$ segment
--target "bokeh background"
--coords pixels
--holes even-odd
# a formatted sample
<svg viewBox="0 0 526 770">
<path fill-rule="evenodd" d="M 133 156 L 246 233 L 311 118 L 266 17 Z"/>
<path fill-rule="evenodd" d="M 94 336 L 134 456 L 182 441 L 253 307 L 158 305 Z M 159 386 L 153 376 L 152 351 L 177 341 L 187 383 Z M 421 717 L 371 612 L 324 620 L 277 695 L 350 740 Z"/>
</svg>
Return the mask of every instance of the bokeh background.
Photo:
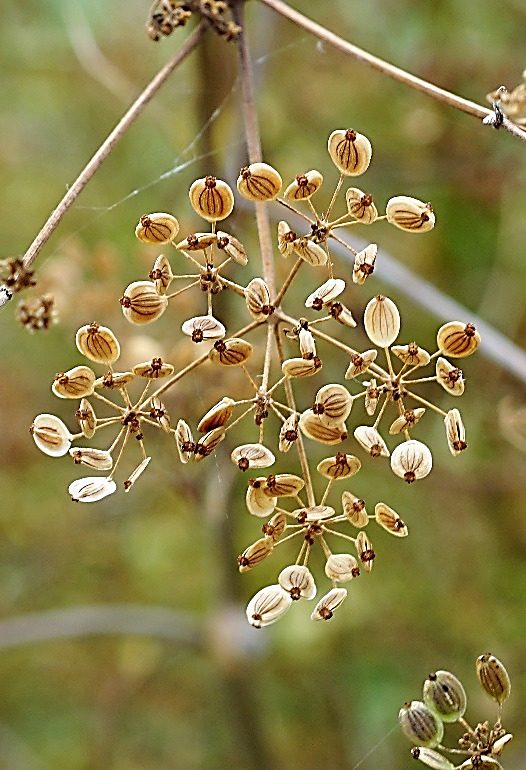
<svg viewBox="0 0 526 770">
<path fill-rule="evenodd" d="M 55 293 L 61 324 L 47 333 L 31 335 L 14 319 L 14 302 L 1 312 L 0 429 L 0 766 L 14 770 L 110 770 L 228 768 L 346 768 L 402 770 L 413 764 L 396 724 L 400 704 L 419 695 L 428 672 L 445 667 L 461 677 L 468 691 L 470 721 L 494 718 L 494 707 L 479 690 L 474 668 L 476 655 L 490 650 L 507 664 L 514 685 L 504 724 L 516 735 L 503 760 L 507 770 L 523 770 L 526 753 L 525 709 L 526 475 L 525 382 L 481 352 L 465 362 L 466 392 L 461 403 L 439 396 L 444 409 L 460 406 L 468 430 L 469 452 L 456 459 L 448 455 L 439 418 L 417 436 L 434 446 L 435 469 L 426 480 L 410 488 L 366 461 L 356 486 L 360 495 L 387 500 L 407 521 L 411 536 L 401 542 L 380 531 L 373 540 L 378 556 L 373 572 L 351 585 L 348 600 L 330 624 L 311 624 L 309 607 L 295 606 L 279 623 L 259 633 L 245 625 L 245 602 L 285 564 L 279 552 L 248 575 L 238 575 L 234 557 L 258 536 L 259 526 L 242 504 L 245 480 L 231 469 L 226 451 L 199 466 L 181 466 L 173 443 L 150 437 L 151 467 L 127 496 L 121 493 L 91 507 L 72 504 L 65 490 L 78 471 L 66 458 L 54 460 L 38 452 L 27 431 L 36 413 L 54 412 L 74 428 L 73 407 L 50 394 L 53 375 L 81 362 L 73 343 L 77 326 L 97 319 L 118 334 L 126 361 L 146 360 L 154 350 L 177 362 L 189 354 L 177 331 L 182 319 L 201 311 L 195 294 L 146 331 L 128 326 L 116 301 L 129 281 L 145 277 L 158 251 L 138 243 L 132 231 L 141 213 L 166 210 L 177 214 L 184 234 L 201 228 L 187 201 L 188 185 L 204 173 L 217 173 L 232 184 L 245 161 L 235 47 L 208 34 L 205 46 L 178 69 L 89 184 L 36 261 L 40 291 Z M 437 228 L 421 239 L 379 224 L 371 237 L 398 261 L 522 346 L 526 330 L 526 148 L 519 140 L 431 100 L 331 50 L 253 1 L 246 8 L 253 49 L 264 155 L 287 179 L 310 168 L 320 168 L 330 187 L 337 179 L 325 149 L 332 129 L 352 126 L 370 136 L 375 152 L 365 183 L 380 205 L 396 193 L 433 201 Z M 148 1 L 3 1 L 0 31 L 0 204 L 3 212 L 2 257 L 22 255 L 44 220 L 134 97 L 179 46 L 192 25 L 155 45 L 144 32 Z M 305 0 L 295 6 L 343 37 L 437 84 L 480 103 L 498 85 L 516 86 L 526 65 L 526 7 L 521 0 L 334 1 Z M 386 291 L 398 302 L 403 318 L 402 335 L 432 349 L 441 311 L 373 276 L 364 288 L 347 288 L 346 300 L 358 317 L 371 294 Z M 173 417 L 199 418 L 231 385 L 192 378 L 167 400 Z M 229 225 L 255 257 L 235 276 L 243 283 L 258 273 L 254 225 L 248 214 L 238 213 Z M 240 430 L 236 441 L 255 440 L 249 428 Z"/>
</svg>

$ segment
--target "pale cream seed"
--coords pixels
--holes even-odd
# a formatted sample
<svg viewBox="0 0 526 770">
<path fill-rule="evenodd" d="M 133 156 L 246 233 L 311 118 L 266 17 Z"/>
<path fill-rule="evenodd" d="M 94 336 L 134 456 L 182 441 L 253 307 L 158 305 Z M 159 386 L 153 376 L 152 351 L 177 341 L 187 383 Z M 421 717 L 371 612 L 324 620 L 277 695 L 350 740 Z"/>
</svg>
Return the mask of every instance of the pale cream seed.
<svg viewBox="0 0 526 770">
<path fill-rule="evenodd" d="M 141 216 L 140 220 L 135 230 L 136 237 L 143 242 L 148 244 L 159 245 L 170 243 L 176 236 L 179 230 L 179 224 L 177 220 L 172 214 L 157 212 L 150 214 Z"/>
<path fill-rule="evenodd" d="M 343 175 L 355 176 L 363 174 L 367 169 L 370 163 L 372 155 L 372 148 L 370 143 L 366 136 L 357 132 L 353 129 L 348 129 L 344 130 L 335 130 L 330 136 L 328 140 L 328 151 L 333 162 Z"/>
<path fill-rule="evenodd" d="M 237 188 L 241 195 L 249 200 L 257 202 L 273 200 L 277 197 L 282 187 L 282 180 L 280 174 L 271 166 L 262 162 L 256 162 L 242 168 L 237 180 Z"/>
<path fill-rule="evenodd" d="M 197 214 L 206 220 L 212 222 L 222 220 L 229 216 L 234 206 L 234 198 L 232 190 L 227 183 L 212 176 L 208 176 L 197 180 L 191 185 L 189 192 L 189 196 L 192 207 Z"/>
</svg>

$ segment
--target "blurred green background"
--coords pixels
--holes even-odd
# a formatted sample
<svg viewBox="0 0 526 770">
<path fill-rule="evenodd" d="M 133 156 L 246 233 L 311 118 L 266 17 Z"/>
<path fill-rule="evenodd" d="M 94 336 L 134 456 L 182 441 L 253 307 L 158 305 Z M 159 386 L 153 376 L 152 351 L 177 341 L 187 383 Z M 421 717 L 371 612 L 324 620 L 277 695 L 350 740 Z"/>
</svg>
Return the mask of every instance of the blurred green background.
<svg viewBox="0 0 526 770">
<path fill-rule="evenodd" d="M 72 342 L 77 326 L 97 319 L 118 334 L 128 361 L 144 360 L 138 351 L 156 349 L 175 362 L 188 354 L 177 333 L 181 320 L 194 312 L 191 302 L 144 330 L 128 327 L 116 301 L 129 281 L 145 277 L 158 251 L 139 244 L 132 232 L 141 213 L 168 210 L 178 215 L 184 235 L 201 227 L 188 206 L 187 187 L 197 177 L 214 172 L 233 184 L 245 157 L 234 46 L 208 34 L 205 47 L 177 70 L 81 195 L 36 262 L 40 290 L 55 292 L 61 323 L 47 333 L 30 335 L 14 320 L 13 303 L 1 312 L 0 590 L 0 766 L 14 770 L 109 770 L 227 768 L 347 768 L 401 770 L 414 765 L 395 721 L 402 702 L 418 697 L 428 672 L 445 667 L 461 677 L 468 691 L 468 720 L 492 719 L 495 711 L 479 690 L 474 671 L 475 656 L 490 650 L 507 664 L 514 685 L 503 723 L 516 735 L 503 760 L 507 770 L 523 770 L 526 753 L 525 709 L 526 475 L 520 420 L 514 445 L 498 418 L 502 398 L 525 403 L 524 383 L 480 354 L 465 361 L 467 389 L 460 405 L 444 395 L 442 408 L 460 407 L 468 430 L 469 452 L 457 459 L 449 456 L 438 417 L 424 438 L 433 448 L 436 468 L 426 480 L 410 488 L 365 461 L 354 491 L 390 502 L 408 524 L 411 536 L 402 542 L 372 530 L 378 558 L 373 572 L 350 586 L 348 600 L 330 624 L 311 624 L 309 606 L 295 606 L 278 624 L 257 633 L 246 625 L 243 606 L 256 590 L 275 579 L 286 555 L 278 553 L 247 575 L 238 576 L 234 557 L 258 536 L 259 527 L 242 503 L 245 480 L 232 470 L 225 450 L 207 464 L 181 466 L 173 442 L 149 440 L 152 466 L 128 496 L 121 493 L 93 506 L 73 505 L 65 490 L 78 473 L 66 458 L 55 460 L 38 453 L 27 431 L 36 413 L 52 411 L 74 428 L 73 408 L 50 394 L 53 375 L 81 362 Z M 526 153 L 522 142 L 423 96 L 322 45 L 254 1 L 247 4 L 264 156 L 286 179 L 313 167 L 325 174 L 329 191 L 336 178 L 325 149 L 330 131 L 351 126 L 370 136 L 375 152 L 365 183 L 380 205 L 395 194 L 410 194 L 433 203 L 437 216 L 436 230 L 418 239 L 381 224 L 369 236 L 406 266 L 521 345 L 526 332 Z M 179 46 L 192 25 L 155 45 L 145 36 L 146 0 L 0 3 L 0 155 L 3 258 L 23 254 L 44 220 L 134 97 Z M 298 9 L 365 49 L 480 104 L 498 85 L 516 86 L 526 65 L 526 5 L 520 0 L 332 1 L 303 0 Z M 167 401 L 175 419 L 186 414 L 193 423 L 224 393 L 222 380 L 206 391 L 196 377 Z M 402 312 L 404 337 L 433 350 L 437 318 L 417 301 L 393 294 Z M 373 276 L 365 288 L 348 288 L 346 298 L 358 318 L 370 295 L 390 288 Z M 238 213 L 230 226 L 257 255 L 252 220 Z M 91 629 L 110 614 L 121 633 L 84 634 L 87 612 Z M 255 259 L 235 276 L 244 283 L 259 272 Z M 241 429 L 236 441 L 255 440 Z"/>
</svg>

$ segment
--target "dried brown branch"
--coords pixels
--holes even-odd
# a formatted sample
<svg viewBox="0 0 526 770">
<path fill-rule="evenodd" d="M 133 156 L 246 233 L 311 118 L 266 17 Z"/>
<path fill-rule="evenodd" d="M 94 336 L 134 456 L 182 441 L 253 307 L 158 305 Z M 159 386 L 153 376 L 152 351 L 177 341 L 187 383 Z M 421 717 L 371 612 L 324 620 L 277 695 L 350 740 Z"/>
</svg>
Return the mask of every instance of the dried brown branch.
<svg viewBox="0 0 526 770">
<path fill-rule="evenodd" d="M 130 126 L 141 113 L 171 74 L 200 42 L 207 26 L 207 22 L 202 22 L 187 39 L 175 55 L 154 77 L 137 98 L 90 160 L 53 211 L 25 253 L 23 261 L 24 268 L 28 268 L 35 259 L 66 213 L 77 198 L 80 193 L 114 148 L 126 133 Z"/>
<path fill-rule="evenodd" d="M 439 87 L 408 72 L 370 53 L 347 41 L 290 7 L 281 0 L 259 0 L 298 26 L 345 54 L 363 62 L 386 75 L 447 105 L 478 118 L 483 119 L 494 115 L 493 110 L 466 99 Z M 500 126 L 526 142 L 526 131 L 505 117 Z"/>
</svg>

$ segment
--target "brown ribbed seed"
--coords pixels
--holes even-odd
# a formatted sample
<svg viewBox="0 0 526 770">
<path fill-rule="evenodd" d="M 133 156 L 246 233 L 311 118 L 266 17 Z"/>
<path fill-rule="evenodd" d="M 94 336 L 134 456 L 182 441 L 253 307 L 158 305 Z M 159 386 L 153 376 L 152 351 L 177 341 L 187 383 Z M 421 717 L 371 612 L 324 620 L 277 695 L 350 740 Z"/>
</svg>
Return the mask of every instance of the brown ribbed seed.
<svg viewBox="0 0 526 770">
<path fill-rule="evenodd" d="M 330 427 L 343 423 L 350 414 L 353 402 L 353 398 L 344 386 L 337 384 L 329 384 L 321 388 L 316 395 L 316 399 L 312 408 L 314 413 L 318 415 L 322 423 Z"/>
<path fill-rule="evenodd" d="M 280 175 L 274 168 L 267 164 L 262 162 L 257 162 L 241 169 L 237 182 L 237 188 L 241 195 L 249 200 L 258 202 L 272 200 L 276 198 L 280 191 L 282 186 L 282 180 Z"/>
<path fill-rule="evenodd" d="M 255 278 L 249 282 L 245 290 L 245 299 L 248 311 L 253 318 L 257 320 L 264 320 L 274 312 L 274 306 L 270 304 L 270 292 L 265 282 L 259 278 Z"/>
<path fill-rule="evenodd" d="M 355 176 L 363 174 L 367 169 L 370 163 L 372 155 L 372 148 L 368 138 L 352 129 L 345 130 L 337 130 L 332 133 L 328 140 L 328 150 L 333 162 L 344 175 Z"/>
<path fill-rule="evenodd" d="M 242 339 L 236 338 L 229 338 L 231 339 L 217 341 L 209 352 L 209 359 L 216 364 L 226 366 L 237 366 L 243 364 L 252 355 L 253 349 L 252 345 L 248 342 Z"/>
<path fill-rule="evenodd" d="M 395 196 L 388 201 L 386 208 L 387 221 L 400 229 L 409 232 L 422 233 L 430 230 L 434 227 L 435 221 L 435 217 L 432 207 L 430 203 L 424 203 L 417 199 L 407 196 Z"/>
<path fill-rule="evenodd" d="M 358 532 L 356 540 L 356 548 L 358 556 L 364 567 L 367 572 L 371 572 L 373 566 L 373 562 L 375 558 L 375 553 L 372 544 L 365 531 L 363 529 Z"/>
<path fill-rule="evenodd" d="M 118 358 L 120 354 L 120 346 L 118 340 L 110 329 L 96 323 L 92 323 L 82 327 L 76 332 L 76 345 L 79 351 L 90 360 L 100 363 L 109 364 L 115 362 Z"/>
<path fill-rule="evenodd" d="M 282 513 L 276 513 L 268 522 L 263 525 L 262 530 L 265 535 L 271 538 L 273 542 L 277 542 L 285 530 L 286 526 L 286 515 Z"/>
<path fill-rule="evenodd" d="M 499 703 L 503 703 L 509 696 L 511 689 L 511 682 L 507 671 L 503 664 L 493 655 L 487 653 L 478 657 L 476 661 L 476 672 L 479 680 L 484 690 L 488 696 Z"/>
<path fill-rule="evenodd" d="M 79 424 L 81 430 L 84 436 L 89 439 L 92 438 L 95 433 L 96 419 L 95 411 L 90 403 L 87 399 L 83 398 L 80 403 L 79 408 L 76 412 L 75 416 Z"/>
<path fill-rule="evenodd" d="M 437 334 L 437 344 L 440 351 L 445 355 L 456 358 L 469 356 L 475 352 L 479 346 L 481 341 L 480 336 L 475 327 L 472 323 L 462 324 L 464 323 L 455 321 L 444 324 L 439 330 Z"/>
<path fill-rule="evenodd" d="M 267 537 L 265 536 L 248 547 L 237 559 L 240 573 L 244 573 L 251 569 L 272 553 L 274 542 L 271 537 Z"/>
<path fill-rule="evenodd" d="M 363 224 L 371 224 L 377 219 L 378 214 L 372 195 L 363 192 L 357 188 L 349 188 L 346 193 L 346 198 L 347 208 L 350 215 L 357 219 Z"/>
<path fill-rule="evenodd" d="M 153 267 L 148 276 L 150 280 L 154 282 L 157 293 L 161 295 L 165 295 L 173 278 L 173 275 L 169 261 L 164 255 L 160 255 L 156 260 Z"/>
<path fill-rule="evenodd" d="M 212 176 L 208 176 L 194 182 L 189 191 L 189 196 L 192 207 L 197 214 L 208 221 L 217 221 L 222 220 L 229 216 L 234 206 L 234 197 L 231 189 L 227 183 Z"/>
<path fill-rule="evenodd" d="M 235 401 L 228 397 L 224 397 L 205 414 L 197 426 L 197 430 L 202 433 L 205 433 L 215 428 L 223 426 L 231 417 L 235 407 Z"/>
<path fill-rule="evenodd" d="M 127 320 L 138 325 L 144 325 L 152 322 L 158 319 L 164 312 L 168 304 L 166 296 L 158 294 L 154 283 L 147 281 L 138 281 L 130 284 L 126 289 L 119 301 L 122 307 L 123 313 Z"/>
<path fill-rule="evenodd" d="M 334 480 L 341 479 L 346 479 L 356 474 L 361 469 L 361 463 L 359 459 L 351 454 L 338 453 L 333 457 L 327 458 L 321 461 L 317 466 L 317 471 L 326 478 Z"/>
<path fill-rule="evenodd" d="M 460 413 L 457 409 L 452 409 L 447 414 L 444 420 L 448 445 L 451 452 L 455 457 L 467 448 L 465 429 Z"/>
<path fill-rule="evenodd" d="M 291 229 L 287 222 L 281 220 L 278 224 L 278 248 L 282 256 L 287 257 L 291 256 L 294 250 L 294 242 L 297 238 L 297 234 Z"/>
<path fill-rule="evenodd" d="M 365 506 L 364 500 L 357 497 L 345 490 L 342 494 L 342 507 L 344 515 L 348 518 L 350 522 L 354 527 L 359 528 L 365 527 L 368 523 L 369 519 Z"/>
<path fill-rule="evenodd" d="M 248 262 L 248 258 L 244 246 L 237 238 L 223 231 L 217 231 L 217 248 L 225 253 L 229 257 L 239 264 L 245 266 Z"/>
<path fill-rule="evenodd" d="M 444 728 L 442 721 L 420 701 L 412 701 L 404 704 L 400 710 L 399 715 L 399 723 L 402 730 L 407 737 L 414 743 L 430 748 L 438 746 L 443 738 Z"/>
<path fill-rule="evenodd" d="M 400 314 L 394 302 L 388 298 L 382 295 L 378 295 L 369 301 L 364 313 L 364 324 L 367 335 L 373 344 L 379 347 L 384 348 L 389 347 L 396 339 L 400 330 Z"/>
<path fill-rule="evenodd" d="M 208 232 L 204 233 L 199 232 L 190 234 L 182 241 L 177 244 L 176 248 L 181 251 L 204 251 L 213 244 L 217 243 L 218 235 L 215 233 Z"/>
<path fill-rule="evenodd" d="M 293 201 L 305 200 L 311 197 L 321 186 L 323 182 L 323 176 L 316 170 L 312 170 L 302 174 L 297 175 L 295 179 L 286 189 L 283 194 L 284 200 Z"/>
<path fill-rule="evenodd" d="M 383 502 L 378 502 L 375 507 L 375 519 L 377 523 L 385 529 L 385 530 L 398 537 L 404 537 L 408 535 L 408 530 L 404 522 L 395 511 Z"/>
<path fill-rule="evenodd" d="M 174 372 L 174 366 L 165 362 L 159 357 L 157 357 L 148 362 L 145 362 L 135 365 L 132 370 L 135 375 L 150 379 L 156 379 L 166 377 Z"/>
<path fill-rule="evenodd" d="M 467 697 L 463 686 L 459 679 L 450 672 L 444 670 L 440 670 L 428 675 L 424 683 L 423 692 L 423 699 L 426 706 L 437 714 L 442 721 L 448 723 L 456 721 L 464 715 L 467 705 Z"/>
<path fill-rule="evenodd" d="M 140 220 L 135 230 L 136 237 L 143 242 L 148 244 L 159 245 L 170 243 L 176 236 L 179 230 L 179 224 L 176 218 L 170 214 L 158 212 L 141 216 Z"/>
<path fill-rule="evenodd" d="M 452 395 L 459 396 L 463 394 L 465 385 L 464 387 L 463 373 L 461 369 L 455 367 L 443 357 L 438 357 L 436 364 L 436 374 L 438 383 L 448 392 Z"/>
<path fill-rule="evenodd" d="M 61 398 L 78 399 L 92 394 L 94 389 L 95 378 L 95 374 L 89 367 L 83 366 L 78 366 L 64 373 L 59 373 L 55 375 L 52 390 L 54 394 Z"/>
</svg>

